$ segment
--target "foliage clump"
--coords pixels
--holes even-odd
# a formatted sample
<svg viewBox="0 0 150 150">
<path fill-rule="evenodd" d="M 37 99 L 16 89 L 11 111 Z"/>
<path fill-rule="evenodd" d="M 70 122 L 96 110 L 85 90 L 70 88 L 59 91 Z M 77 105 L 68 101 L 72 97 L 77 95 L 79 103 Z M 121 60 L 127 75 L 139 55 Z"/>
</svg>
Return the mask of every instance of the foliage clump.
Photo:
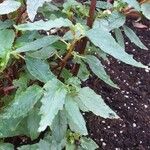
<svg viewBox="0 0 150 150">
<path fill-rule="evenodd" d="M 1 107 L 0 112 L 0 149 L 14 149 L 13 145 L 4 142 L 5 138 L 17 136 L 26 136 L 33 140 L 39 141 L 31 145 L 18 146 L 18 150 L 24 150 L 28 149 L 33 150 L 52 150 L 56 149 L 60 150 L 65 148 L 67 150 L 94 150 L 98 148 L 97 144 L 91 139 L 87 137 L 88 133 L 85 120 L 81 112 L 92 112 L 96 115 L 104 118 L 119 119 L 119 116 L 108 106 L 105 103 L 101 96 L 97 94 L 89 87 L 82 87 L 82 83 L 88 79 L 92 73 L 111 86 L 119 89 L 119 86 L 112 81 L 102 65 L 101 60 L 103 59 L 107 61 L 109 55 L 127 64 L 141 68 L 149 68 L 133 59 L 133 56 L 125 52 L 124 37 L 122 32 L 136 45 L 142 49 L 148 49 L 140 40 L 131 28 L 126 25 L 126 13 L 124 13 L 124 9 L 130 6 L 140 14 L 150 19 L 148 11 L 150 7 L 150 3 L 139 3 L 135 0 L 117 0 L 112 4 L 108 2 L 92 0 L 90 2 L 80 3 L 74 0 L 69 0 L 63 4 L 60 4 L 46 0 L 36 0 L 32 1 L 28 0 L 5 0 L 0 5 L 0 85 L 3 92 L 0 96 L 0 103 Z M 44 132 L 44 137 L 40 140 L 35 140 L 40 138 Z M 11 75 L 7 73 L 11 71 Z"/>
</svg>

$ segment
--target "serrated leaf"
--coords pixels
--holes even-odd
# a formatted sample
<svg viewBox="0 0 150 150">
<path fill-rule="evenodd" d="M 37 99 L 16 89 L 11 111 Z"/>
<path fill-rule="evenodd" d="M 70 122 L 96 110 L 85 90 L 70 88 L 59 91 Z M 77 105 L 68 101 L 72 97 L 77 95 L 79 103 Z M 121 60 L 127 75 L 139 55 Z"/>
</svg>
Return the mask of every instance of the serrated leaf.
<svg viewBox="0 0 150 150">
<path fill-rule="evenodd" d="M 122 0 L 125 2 L 136 9 L 136 10 L 140 11 L 140 6 L 137 0 Z"/>
<path fill-rule="evenodd" d="M 14 31 L 12 30 L 7 29 L 3 30 L 0 30 L 0 56 L 1 58 L 5 56 L 8 51 L 10 51 L 11 48 L 14 41 L 15 35 Z"/>
<path fill-rule="evenodd" d="M 89 78 L 90 74 L 89 70 L 87 69 L 86 64 L 83 63 L 85 62 L 81 62 L 80 65 L 79 71 L 77 77 L 78 75 L 78 79 L 79 78 L 83 81 L 85 81 Z"/>
<path fill-rule="evenodd" d="M 66 149 L 64 150 L 75 150 L 76 149 L 76 145 L 75 144 L 67 143 L 66 145 Z"/>
<path fill-rule="evenodd" d="M 84 137 L 83 136 L 80 140 L 82 148 L 85 150 L 95 150 L 100 147 L 90 138 Z"/>
<path fill-rule="evenodd" d="M 26 89 L 28 84 L 29 79 L 27 75 L 28 74 L 21 74 L 19 78 L 20 79 L 13 80 L 13 85 L 16 87 L 14 88 Z"/>
<path fill-rule="evenodd" d="M 16 49 L 15 52 L 19 53 L 24 52 L 35 51 L 47 46 L 48 46 L 54 43 L 59 40 L 59 37 L 57 36 L 49 35 L 51 36 L 46 36 L 42 38 L 36 40 L 32 42 L 30 42 L 21 47 Z"/>
<path fill-rule="evenodd" d="M 46 2 L 44 1 L 49 1 L 49 2 L 52 0 L 34 0 L 30 1 L 32 0 L 27 0 L 27 12 L 30 20 L 33 21 L 35 17 L 35 16 L 37 13 L 38 8 L 44 6 L 42 5 Z"/>
<path fill-rule="evenodd" d="M 62 18 L 58 18 L 54 20 L 44 21 L 43 20 L 37 21 L 33 23 L 29 23 L 23 24 L 16 26 L 15 27 L 16 29 L 24 31 L 29 30 L 46 30 L 46 31 L 51 29 L 54 28 L 68 27 L 72 26 L 72 22 L 70 20 Z"/>
<path fill-rule="evenodd" d="M 17 150 L 60 150 L 56 148 L 57 146 L 56 144 L 54 149 L 53 147 L 52 149 L 52 144 L 54 143 L 49 143 L 52 141 L 40 140 L 39 143 L 34 144 L 30 145 L 24 145 L 20 147 L 17 148 Z"/>
<path fill-rule="evenodd" d="M 57 142 L 59 143 L 63 140 L 61 139 L 64 139 L 66 134 L 67 128 L 67 120 L 66 116 L 65 111 L 59 111 L 57 115 L 55 117 L 51 126 L 52 134 L 52 135 Z"/>
<path fill-rule="evenodd" d="M 110 55 L 117 59 L 118 59 L 127 64 L 133 65 L 134 66 L 143 68 L 147 68 L 148 67 L 144 65 L 139 62 L 137 62 L 137 61 L 133 59 L 132 55 L 130 55 L 124 51 L 124 50 L 115 40 L 111 35 L 110 33 L 105 30 L 99 28 L 95 28 L 90 30 L 86 33 L 87 36 L 94 45 L 98 47 L 105 52 Z"/>
<path fill-rule="evenodd" d="M 143 14 L 146 18 L 150 20 L 150 3 L 143 3 L 141 6 L 141 10 Z"/>
<path fill-rule="evenodd" d="M 98 8 L 105 9 L 109 9 L 113 7 L 113 5 L 111 3 L 102 1 L 97 1 L 96 7 Z"/>
<path fill-rule="evenodd" d="M 15 49 L 20 48 L 26 45 L 27 44 L 29 44 L 34 41 L 38 39 L 41 39 L 42 38 L 40 34 L 38 33 L 40 32 L 34 31 L 27 31 L 23 33 L 20 37 L 16 38 L 16 40 L 14 44 L 14 48 L 17 48 Z"/>
<path fill-rule="evenodd" d="M 118 28 L 119 29 L 115 29 L 114 31 L 116 39 L 119 45 L 125 49 L 125 43 L 124 45 L 125 41 L 124 43 L 124 38 L 122 33 L 120 29 Z"/>
<path fill-rule="evenodd" d="M 108 27 L 109 31 L 113 29 L 121 27 L 124 23 L 125 23 L 126 19 L 124 15 L 118 12 L 114 12 L 108 17 L 107 21 L 108 19 Z"/>
<path fill-rule="evenodd" d="M 75 99 L 71 96 L 69 94 L 66 98 L 65 104 L 65 108 L 67 112 L 68 115 L 67 116 L 69 123 L 69 127 L 70 125 L 71 130 L 82 135 L 86 135 L 88 134 L 85 121 L 80 111 L 79 110 L 77 103 L 72 99 Z"/>
<path fill-rule="evenodd" d="M 10 27 L 13 25 L 13 21 L 11 20 L 1 21 L 0 19 L 0 30 L 9 28 Z"/>
<path fill-rule="evenodd" d="M 45 84 L 44 89 L 45 89 L 43 99 L 42 97 L 42 101 L 41 99 L 42 105 L 40 111 L 41 117 L 40 126 L 38 130 L 40 131 L 44 131 L 45 130 L 47 126 L 51 126 L 54 119 L 58 112 L 58 111 L 63 109 L 64 102 L 67 92 L 66 88 L 64 87 L 63 83 L 62 83 L 58 80 L 54 78 L 53 79 L 49 81 L 49 82 Z"/>
<path fill-rule="evenodd" d="M 12 101 L 11 105 L 4 109 L 4 113 L 1 114 L 1 117 L 6 118 L 18 118 L 22 116 L 25 116 L 34 106 L 40 98 L 42 94 L 42 90 L 39 86 L 35 85 L 28 87 L 25 92 L 23 92 L 19 95 Z"/>
<path fill-rule="evenodd" d="M 83 88 L 79 89 L 78 97 L 79 99 L 77 100 L 81 101 L 85 108 L 86 106 L 87 110 L 92 111 L 95 115 L 100 116 L 104 118 L 119 118 L 117 114 L 112 110 L 111 110 L 109 106 L 106 105 L 106 104 L 100 95 L 97 95 L 93 90 L 88 87 Z"/>
<path fill-rule="evenodd" d="M 100 19 L 95 19 L 95 20 L 93 24 L 93 28 L 102 28 L 107 31 L 110 31 L 109 27 L 108 29 L 109 24 L 108 20 L 104 18 Z"/>
<path fill-rule="evenodd" d="M 65 82 L 68 86 L 69 85 L 80 87 L 81 83 L 80 79 L 77 77 L 72 77 L 68 78 L 69 79 Z"/>
<path fill-rule="evenodd" d="M 105 19 L 106 18 L 102 19 L 96 19 L 94 23 L 93 28 L 97 28 L 101 27 L 102 29 L 102 27 L 107 30 L 110 31 L 112 30 L 120 27 L 125 23 L 126 19 L 124 15 L 118 12 L 113 12 L 110 16 Z"/>
<path fill-rule="evenodd" d="M 15 94 L 15 96 L 16 98 L 19 94 L 20 96 L 20 93 L 25 91 L 28 86 L 29 79 L 30 81 L 29 75 L 25 74 L 21 74 L 19 79 L 13 80 L 13 84 L 15 87 L 16 89 L 17 87 L 17 90 Z"/>
<path fill-rule="evenodd" d="M 30 57 L 26 57 L 26 66 L 31 75 L 33 76 L 40 81 L 45 83 L 52 79 L 54 76 L 52 72 L 50 71 L 48 63 L 46 63 L 46 61 Z"/>
<path fill-rule="evenodd" d="M 17 148 L 17 150 L 39 150 L 38 144 L 34 144 L 32 145 L 24 145 L 20 147 Z"/>
<path fill-rule="evenodd" d="M 19 130 L 16 131 L 16 129 L 21 121 L 21 119 L 19 118 L 15 119 L 11 118 L 7 119 L 0 118 L 0 138 L 10 137 L 18 135 L 22 132 Z"/>
<path fill-rule="evenodd" d="M 40 142 L 38 144 L 38 150 L 51 150 L 51 144 L 48 142 L 44 140 L 40 140 Z"/>
<path fill-rule="evenodd" d="M 139 38 L 134 32 L 132 29 L 124 25 L 123 28 L 125 34 L 130 40 L 132 42 L 136 45 L 142 49 L 148 50 L 148 48 L 143 44 Z"/>
<path fill-rule="evenodd" d="M 40 133 L 38 131 L 39 123 L 41 118 L 39 114 L 39 109 L 37 108 L 33 108 L 35 109 L 31 110 L 27 118 L 27 126 L 29 134 L 32 140 L 36 139 L 36 137 L 37 139 Z"/>
<path fill-rule="evenodd" d="M 61 77 L 63 77 L 66 82 L 70 77 L 71 79 L 72 75 L 69 70 L 68 70 L 65 68 L 64 68 L 61 73 Z"/>
<path fill-rule="evenodd" d="M 101 64 L 100 60 L 97 60 L 99 59 L 92 55 L 87 55 L 85 59 L 83 60 L 88 63 L 89 66 L 93 73 L 106 83 L 113 87 L 117 88 L 119 87 L 115 84 L 113 82 L 107 74 L 105 70 L 104 71 L 104 66 Z"/>
<path fill-rule="evenodd" d="M 0 143 L 0 150 L 14 150 L 14 145 L 7 143 Z"/>
<path fill-rule="evenodd" d="M 34 58 L 41 59 L 47 59 L 51 57 L 55 54 L 56 51 L 54 47 L 50 46 L 46 47 L 44 47 L 41 49 L 37 51 L 29 53 L 27 55 Z"/>
<path fill-rule="evenodd" d="M 6 29 L 4 30 L 0 30 L 0 72 L 2 72 L 5 68 L 6 67 L 10 57 L 10 54 L 11 48 L 15 38 L 15 34 L 13 30 Z"/>
<path fill-rule="evenodd" d="M 60 41 L 58 41 L 52 44 L 52 46 L 56 49 L 64 51 L 66 51 L 67 47 L 67 46 L 64 42 Z"/>
<path fill-rule="evenodd" d="M 17 10 L 21 5 L 21 3 L 13 0 L 6 0 L 1 3 L 0 4 L 0 15 L 8 14 Z"/>
</svg>

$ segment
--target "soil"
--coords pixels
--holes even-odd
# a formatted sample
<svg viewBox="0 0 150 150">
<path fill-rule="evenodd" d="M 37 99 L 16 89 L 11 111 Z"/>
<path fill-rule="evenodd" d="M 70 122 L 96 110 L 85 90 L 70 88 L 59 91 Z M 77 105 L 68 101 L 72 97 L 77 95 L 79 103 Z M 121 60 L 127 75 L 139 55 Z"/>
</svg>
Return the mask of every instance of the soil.
<svg viewBox="0 0 150 150">
<path fill-rule="evenodd" d="M 110 57 L 110 64 L 104 62 L 106 69 L 112 80 L 120 86 L 120 90 L 114 89 L 107 85 L 103 82 L 99 80 L 95 77 L 92 78 L 86 82 L 86 86 L 89 86 L 102 96 L 106 103 L 120 116 L 121 120 L 112 120 L 108 119 L 106 120 L 100 117 L 95 116 L 91 112 L 84 117 L 86 118 L 90 136 L 95 140 L 100 147 L 100 150 L 150 150 L 150 74 L 149 70 L 142 69 L 133 67 L 125 64 Z M 148 47 L 148 51 L 140 49 L 126 39 L 126 51 L 134 56 L 136 60 L 141 62 L 146 65 L 150 65 L 150 29 L 137 29 L 133 28 L 144 44 Z M 129 20 L 128 25 L 132 28 L 131 22 Z"/>
</svg>

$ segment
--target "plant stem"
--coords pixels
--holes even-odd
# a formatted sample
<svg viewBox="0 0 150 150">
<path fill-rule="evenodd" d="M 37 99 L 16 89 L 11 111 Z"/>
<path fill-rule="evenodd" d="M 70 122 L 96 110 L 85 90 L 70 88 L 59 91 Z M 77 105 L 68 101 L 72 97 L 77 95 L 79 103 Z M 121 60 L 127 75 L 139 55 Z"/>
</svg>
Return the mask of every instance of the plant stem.
<svg viewBox="0 0 150 150">
<path fill-rule="evenodd" d="M 64 58 L 62 60 L 60 64 L 61 68 L 57 77 L 59 79 L 62 71 L 65 66 L 66 66 L 67 62 L 67 61 L 71 56 L 74 49 L 75 45 L 77 41 L 77 39 L 74 39 L 69 48 L 68 47 L 68 52 Z"/>
<path fill-rule="evenodd" d="M 91 0 L 90 10 L 89 13 L 89 17 L 87 19 L 87 27 L 88 25 L 91 29 L 92 28 L 94 20 L 94 16 L 96 7 L 96 4 L 97 0 Z"/>
<path fill-rule="evenodd" d="M 22 15 L 25 13 L 26 9 L 25 7 L 21 7 L 18 11 L 18 15 L 16 19 L 16 25 L 20 23 L 22 19 Z"/>
<path fill-rule="evenodd" d="M 91 3 L 89 13 L 89 17 L 87 19 L 87 27 L 88 25 L 91 29 L 92 28 L 94 20 L 95 11 L 96 7 L 96 4 L 97 0 L 91 0 Z M 84 38 L 81 39 L 79 43 L 78 43 L 76 47 L 76 51 L 80 52 L 78 53 L 80 54 L 84 54 L 88 40 L 85 36 Z M 75 77 L 78 73 L 80 65 L 79 64 L 75 64 L 72 70 L 72 73 Z"/>
</svg>

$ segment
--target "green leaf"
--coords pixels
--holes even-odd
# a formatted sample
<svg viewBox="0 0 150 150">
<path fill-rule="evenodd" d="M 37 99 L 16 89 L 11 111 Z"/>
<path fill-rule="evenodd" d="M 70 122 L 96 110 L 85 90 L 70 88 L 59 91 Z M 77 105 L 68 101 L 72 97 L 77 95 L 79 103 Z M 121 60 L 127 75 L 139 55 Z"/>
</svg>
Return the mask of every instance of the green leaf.
<svg viewBox="0 0 150 150">
<path fill-rule="evenodd" d="M 119 45 L 111 35 L 110 33 L 105 30 L 104 30 L 100 28 L 94 28 L 96 29 L 92 29 L 86 32 L 87 36 L 94 45 L 98 47 L 105 52 L 110 55 L 117 59 L 118 59 L 127 64 L 133 65 L 134 66 L 143 68 L 147 68 L 148 67 L 144 65 L 139 62 L 135 61 L 132 56 L 125 52 L 123 48 Z"/>
<path fill-rule="evenodd" d="M 19 94 L 20 96 L 20 93 L 25 91 L 28 86 L 28 84 L 29 80 L 30 80 L 28 75 L 24 73 L 25 74 L 21 74 L 19 79 L 13 80 L 13 86 L 14 84 L 15 88 L 18 88 L 15 94 L 15 96 L 16 98 Z"/>
<path fill-rule="evenodd" d="M 125 41 L 124 43 L 124 38 L 122 33 L 120 29 L 118 28 L 119 29 L 115 29 L 114 31 L 116 39 L 119 45 L 125 49 L 125 43 L 124 45 Z"/>
<path fill-rule="evenodd" d="M 27 75 L 28 74 L 21 74 L 19 78 L 20 79 L 13 80 L 13 84 L 16 88 L 25 89 L 27 88 L 28 83 L 29 79 Z"/>
<path fill-rule="evenodd" d="M 81 61 L 80 64 L 80 66 L 79 71 L 77 77 L 78 75 L 78 79 L 79 78 L 83 81 L 85 81 L 89 78 L 90 74 L 89 70 L 87 68 L 85 63 Z"/>
<path fill-rule="evenodd" d="M 54 76 L 52 72 L 50 71 L 49 66 L 46 62 L 47 61 L 45 61 L 38 59 L 30 57 L 26 57 L 26 66 L 31 75 L 33 76 L 40 81 L 45 83 L 52 79 Z"/>
<path fill-rule="evenodd" d="M 52 46 L 56 49 L 64 51 L 66 51 L 67 47 L 67 46 L 64 42 L 60 41 L 58 41 L 52 44 Z"/>
<path fill-rule="evenodd" d="M 99 19 L 95 19 L 93 26 L 93 28 L 102 28 L 107 31 L 110 31 L 109 27 L 108 29 L 109 24 L 108 20 L 104 18 L 99 18 L 101 19 L 97 18 Z"/>
<path fill-rule="evenodd" d="M 105 9 L 109 9 L 113 7 L 112 4 L 111 4 L 108 2 L 101 1 L 97 1 L 96 7 L 98 8 Z"/>
<path fill-rule="evenodd" d="M 97 19 L 95 20 L 93 28 L 97 28 L 101 27 L 105 28 L 109 31 L 110 31 L 112 30 L 120 27 L 123 26 L 124 22 L 125 24 L 126 19 L 124 15 L 120 13 L 115 11 L 116 12 L 113 12 L 110 16 L 105 19 Z"/>
<path fill-rule="evenodd" d="M 24 145 L 16 149 L 19 150 L 39 150 L 38 144 L 34 144 L 32 145 Z"/>
<path fill-rule="evenodd" d="M 0 58 L 3 58 L 6 54 L 9 50 L 10 51 L 11 48 L 14 41 L 15 35 L 15 34 L 13 30 L 6 29 L 4 30 L 0 30 Z"/>
<path fill-rule="evenodd" d="M 77 87 L 75 86 L 80 87 L 81 83 L 80 79 L 77 77 L 70 77 L 65 83 L 68 85 L 72 85 L 73 87 Z"/>
<path fill-rule="evenodd" d="M 136 10 L 140 11 L 140 6 L 137 0 L 122 0 L 125 2 L 136 9 Z"/>
<path fill-rule="evenodd" d="M 48 0 L 33 0 L 31 1 L 32 0 L 27 0 L 27 12 L 30 20 L 33 21 L 35 17 L 35 16 L 37 13 L 38 8 L 43 6 L 43 4 L 46 3 L 44 2 Z M 52 0 L 49 0 L 50 1 Z"/>
<path fill-rule="evenodd" d="M 40 140 L 39 143 L 38 143 L 31 145 L 24 145 L 18 148 L 17 150 L 60 150 L 62 149 L 58 148 L 58 143 L 57 143 L 54 141 L 52 141 Z"/>
<path fill-rule="evenodd" d="M 92 111 L 95 115 L 100 116 L 104 118 L 119 118 L 117 114 L 107 106 L 101 96 L 96 94 L 93 90 L 88 87 L 84 87 L 86 88 L 79 89 L 78 98 L 79 98 L 78 101 L 82 101 L 79 103 L 82 103 L 82 106 L 83 104 L 86 109 L 87 107 L 87 110 Z"/>
<path fill-rule="evenodd" d="M 66 82 L 70 77 L 71 79 L 72 75 L 69 70 L 68 70 L 65 68 L 64 68 L 61 73 L 61 77 L 63 77 Z"/>
<path fill-rule="evenodd" d="M 0 118 L 0 138 L 3 138 L 16 136 L 21 134 L 25 131 L 24 130 L 22 126 L 20 126 L 20 124 L 22 120 L 22 118 L 18 118 L 16 119 L 12 118 L 6 119 Z"/>
<path fill-rule="evenodd" d="M 14 99 L 10 105 L 11 106 L 9 106 L 4 109 L 4 112 L 1 116 L 4 118 L 17 118 L 23 116 L 25 116 L 34 106 L 40 98 L 42 94 L 42 90 L 39 86 L 35 85 L 28 87 L 25 92 L 23 92 Z"/>
<path fill-rule="evenodd" d="M 52 135 L 57 142 L 59 143 L 65 138 L 67 129 L 67 120 L 66 116 L 65 111 L 59 111 L 57 115 L 55 117 L 51 126 L 52 134 Z"/>
<path fill-rule="evenodd" d="M 109 54 L 107 54 L 99 48 L 94 45 L 91 45 L 89 48 L 90 51 L 92 51 L 92 53 L 97 55 L 99 59 L 100 56 L 104 61 L 105 61 L 109 62 L 108 55 Z"/>
<path fill-rule="evenodd" d="M 58 5 L 55 3 L 45 3 L 43 7 L 41 8 L 39 8 L 39 12 L 44 13 L 48 13 L 48 14 L 52 12 L 54 12 L 54 13 L 60 10 Z M 50 0 L 50 1 L 51 1 L 52 0 Z M 45 16 L 45 15 L 44 14 L 44 16 Z M 50 16 L 49 15 L 49 17 L 50 17 Z"/>
<path fill-rule="evenodd" d="M 53 150 L 51 148 L 51 144 L 48 142 L 44 140 L 40 140 L 40 142 L 38 144 L 38 150 Z"/>
<path fill-rule="evenodd" d="M 8 20 L 4 21 L 4 22 L 0 20 L 0 30 L 9 28 L 10 27 L 13 25 L 13 21 L 12 20 Z"/>
<path fill-rule="evenodd" d="M 136 45 L 142 49 L 148 50 L 148 48 L 143 44 L 139 38 L 134 32 L 132 29 L 124 25 L 123 28 L 125 34 L 131 41 L 132 42 Z"/>
<path fill-rule="evenodd" d="M 104 67 L 101 63 L 96 57 L 91 55 L 87 55 L 86 57 L 87 58 L 83 60 L 86 62 L 87 62 L 90 68 L 95 75 L 96 75 L 102 80 L 108 84 L 113 87 L 117 88 L 119 87 L 115 84 L 113 82 L 107 74 L 104 69 Z"/>
<path fill-rule="evenodd" d="M 67 143 L 66 145 L 66 149 L 64 150 L 75 150 L 76 149 L 76 145 L 75 144 Z"/>
<path fill-rule="evenodd" d="M 59 40 L 59 37 L 51 35 L 50 36 L 46 36 L 42 38 L 36 40 L 32 42 L 30 42 L 19 48 L 14 51 L 18 53 L 24 52 L 33 51 L 34 51 L 38 50 L 42 48 L 50 45 L 54 43 Z"/>
<path fill-rule="evenodd" d="M 44 21 L 43 20 L 37 21 L 33 23 L 22 24 L 14 27 L 16 28 L 16 29 L 24 31 L 29 30 L 49 30 L 53 28 L 69 27 L 72 26 L 72 22 L 70 20 L 62 18 L 58 18 L 54 20 Z"/>
<path fill-rule="evenodd" d="M 80 140 L 82 148 L 85 150 L 97 150 L 95 149 L 99 148 L 97 144 L 90 138 L 84 137 L 83 136 Z"/>
<path fill-rule="evenodd" d="M 44 47 L 41 49 L 37 51 L 29 53 L 27 55 L 34 58 L 41 59 L 47 59 L 51 57 L 55 54 L 56 51 L 54 47 L 50 46 L 46 47 Z"/>
<path fill-rule="evenodd" d="M 0 150 L 14 150 L 14 146 L 12 144 L 6 143 L 0 143 Z"/>
<path fill-rule="evenodd" d="M 64 102 L 67 92 L 66 88 L 64 87 L 63 83 L 62 83 L 58 80 L 54 78 L 52 80 L 46 83 L 44 87 L 45 91 L 44 90 L 44 95 L 41 101 L 42 103 L 41 109 L 40 110 L 40 114 L 42 115 L 40 123 L 39 131 L 43 131 L 45 130 L 47 126 L 51 126 L 54 119 L 58 112 L 58 111 L 63 109 Z"/>
<path fill-rule="evenodd" d="M 75 98 L 71 97 L 73 96 L 67 95 L 65 103 L 65 108 L 67 112 L 68 115 L 67 116 L 69 123 L 69 127 L 70 125 L 71 130 L 82 135 L 86 135 L 88 134 L 85 121 L 80 111 L 79 110 L 77 103 L 73 100 Z"/>
<path fill-rule="evenodd" d="M 125 23 L 126 19 L 124 15 L 118 12 L 114 11 L 108 18 L 107 21 L 108 19 L 108 27 L 109 31 L 113 29 L 121 27 L 124 23 Z"/>
<path fill-rule="evenodd" d="M 6 0 L 1 3 L 0 4 L 0 15 L 8 14 L 17 10 L 21 5 L 21 3 L 13 0 Z"/>
<path fill-rule="evenodd" d="M 35 109 L 31 110 L 27 118 L 27 126 L 29 134 L 32 140 L 36 139 L 36 137 L 37 139 L 40 133 L 38 132 L 39 124 L 41 118 L 39 114 L 39 109 L 37 108 L 33 108 Z"/>
<path fill-rule="evenodd" d="M 42 37 L 43 36 L 38 33 L 40 32 L 34 31 L 28 31 L 24 32 L 21 36 L 16 38 L 16 40 L 14 44 L 14 48 L 17 48 L 15 49 L 25 46 L 25 44 L 28 44 L 32 42 L 37 39 L 41 39 Z M 40 43 L 40 40 L 39 41 Z"/>
<path fill-rule="evenodd" d="M 143 14 L 146 18 L 150 20 L 150 3 L 143 3 L 141 6 L 141 10 Z"/>
</svg>

